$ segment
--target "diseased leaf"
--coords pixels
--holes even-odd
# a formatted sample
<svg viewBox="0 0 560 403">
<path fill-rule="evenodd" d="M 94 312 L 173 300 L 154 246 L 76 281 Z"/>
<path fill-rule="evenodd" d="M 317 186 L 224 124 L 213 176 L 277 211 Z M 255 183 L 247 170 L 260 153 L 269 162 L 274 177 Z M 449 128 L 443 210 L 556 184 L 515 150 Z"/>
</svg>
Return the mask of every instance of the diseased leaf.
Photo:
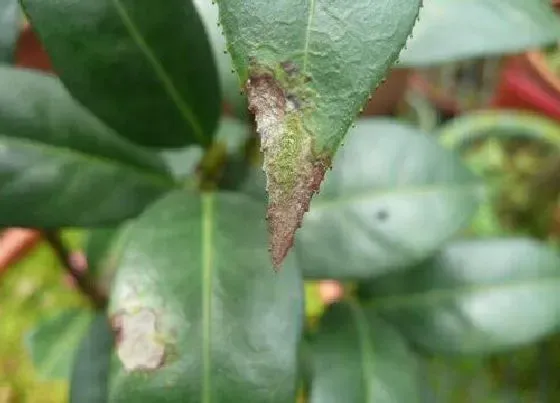
<svg viewBox="0 0 560 403">
<path fill-rule="evenodd" d="M 322 319 L 319 331 L 312 341 L 313 374 L 310 403 L 359 403 L 363 402 L 374 403 L 418 403 L 419 385 L 419 376 L 417 362 L 402 336 L 389 325 L 377 317 L 375 311 L 363 307 L 354 302 L 342 302 L 330 307 Z"/>
<path fill-rule="evenodd" d="M 498 2 L 494 0 L 426 0 L 419 16 L 419 20 L 414 30 L 414 36 L 408 42 L 400 57 L 403 66 L 423 66 L 502 54 L 519 53 L 528 49 L 540 47 L 557 42 L 560 38 L 560 19 L 553 9 L 551 0 L 502 0 Z"/>
<path fill-rule="evenodd" d="M 0 63 L 13 63 L 15 48 L 18 36 L 20 24 L 20 10 L 17 0 L 0 0 Z"/>
<path fill-rule="evenodd" d="M 489 353 L 533 342 L 557 330 L 560 325 L 560 256 L 553 250 L 533 240 L 521 239 L 497 239 L 457 242 L 450 245 L 432 259 L 404 273 L 398 273 L 377 279 L 363 288 L 371 298 L 370 304 L 380 314 L 398 327 L 406 337 L 419 346 L 431 352 L 454 353 Z"/>
<path fill-rule="evenodd" d="M 351 130 L 344 145 L 337 154 L 332 171 L 328 173 L 321 192 L 315 199 L 297 236 L 296 252 L 305 277 L 313 278 L 367 279 L 394 271 L 403 270 L 435 253 L 442 244 L 468 224 L 476 211 L 484 189 L 483 181 L 472 174 L 461 162 L 459 156 L 440 146 L 434 138 L 410 126 L 387 119 L 367 119 L 358 121 L 356 128 Z"/>
<path fill-rule="evenodd" d="M 297 349 L 303 322 L 303 287 L 301 275 L 290 260 L 281 274 L 274 273 L 266 247 L 266 231 L 262 217 L 264 207 L 241 194 L 223 193 L 197 195 L 178 190 L 157 202 L 134 222 L 125 242 L 112 294 L 110 311 L 114 328 L 117 332 L 117 355 L 120 361 L 120 368 L 113 377 L 110 403 L 158 402 L 175 403 L 195 402 L 222 403 L 236 402 L 259 403 L 267 401 L 293 403 L 296 395 Z"/>
<path fill-rule="evenodd" d="M 120 134 L 139 144 L 157 147 L 178 147 L 190 144 L 210 145 L 220 112 L 219 84 L 213 58 L 203 25 L 191 0 L 144 1 L 130 0 L 60 0 L 56 1 L 20 0 L 26 12 L 49 54 L 55 70 L 74 97 Z"/>
<path fill-rule="evenodd" d="M 36 72 L 0 67 L 0 226 L 52 227 L 102 226 L 112 224 L 134 216 L 143 210 L 145 206 L 164 193 L 173 188 L 174 184 L 162 161 L 158 156 L 122 139 L 74 101 L 60 83 L 53 77 Z"/>
<path fill-rule="evenodd" d="M 70 384 L 70 403 L 107 403 L 108 399 L 108 387 L 111 356 L 114 341 L 112 332 L 105 313 L 99 313 L 92 321 L 89 329 L 82 340 L 76 352 L 72 372 Z"/>
<path fill-rule="evenodd" d="M 66 379 L 69 377 L 72 364 L 74 357 L 74 353 L 87 329 L 91 320 L 91 312 L 85 309 L 77 308 L 66 310 L 52 317 L 40 322 L 29 335 L 27 342 L 33 363 L 38 374 L 45 379 Z"/>
<path fill-rule="evenodd" d="M 312 195 L 318 191 L 326 169 L 331 166 L 331 159 L 351 124 L 373 88 L 380 82 L 398 55 L 413 27 L 420 6 L 421 0 L 390 0 L 379 2 L 360 0 L 350 2 L 343 0 L 300 0 L 274 1 L 218 0 L 220 16 L 234 65 L 247 93 L 250 109 L 254 114 L 261 139 L 269 198 L 268 219 L 271 249 L 274 265 L 278 267 L 292 246 L 294 234 L 308 208 Z"/>
</svg>

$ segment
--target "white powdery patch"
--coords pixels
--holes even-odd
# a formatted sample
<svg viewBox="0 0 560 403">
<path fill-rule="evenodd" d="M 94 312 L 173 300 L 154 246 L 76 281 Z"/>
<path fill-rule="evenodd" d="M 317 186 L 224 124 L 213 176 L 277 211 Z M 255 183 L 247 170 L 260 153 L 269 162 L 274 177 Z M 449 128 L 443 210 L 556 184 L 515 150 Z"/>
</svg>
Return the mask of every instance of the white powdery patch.
<svg viewBox="0 0 560 403">
<path fill-rule="evenodd" d="M 142 308 L 134 311 L 116 314 L 113 320 L 113 326 L 117 332 L 117 354 L 126 371 L 153 370 L 159 368 L 163 364 L 165 353 L 165 345 L 158 339 L 156 325 L 157 316 L 151 309 Z"/>
</svg>

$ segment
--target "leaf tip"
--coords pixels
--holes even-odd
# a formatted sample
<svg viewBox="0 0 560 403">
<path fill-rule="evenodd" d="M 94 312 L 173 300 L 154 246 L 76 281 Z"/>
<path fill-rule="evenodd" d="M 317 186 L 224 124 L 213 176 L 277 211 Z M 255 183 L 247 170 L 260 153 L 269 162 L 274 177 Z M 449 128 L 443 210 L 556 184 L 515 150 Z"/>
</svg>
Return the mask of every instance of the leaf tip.
<svg viewBox="0 0 560 403">
<path fill-rule="evenodd" d="M 286 61 L 280 64 L 280 74 L 273 70 L 256 67 L 245 85 L 249 103 L 249 108 L 255 116 L 257 127 L 261 140 L 261 148 L 264 153 L 264 168 L 267 178 L 267 190 L 269 197 L 267 216 L 269 235 L 270 251 L 274 268 L 278 270 L 293 244 L 295 232 L 301 225 L 304 214 L 308 211 L 311 199 L 318 190 L 323 179 L 325 171 L 330 164 L 330 158 L 317 157 L 314 148 L 314 135 L 304 123 L 308 111 L 314 106 L 300 85 L 306 80 L 301 75 L 300 69 L 293 61 Z M 291 78 L 278 79 L 276 74 L 284 75 Z M 289 84 L 294 80 L 301 84 Z"/>
</svg>

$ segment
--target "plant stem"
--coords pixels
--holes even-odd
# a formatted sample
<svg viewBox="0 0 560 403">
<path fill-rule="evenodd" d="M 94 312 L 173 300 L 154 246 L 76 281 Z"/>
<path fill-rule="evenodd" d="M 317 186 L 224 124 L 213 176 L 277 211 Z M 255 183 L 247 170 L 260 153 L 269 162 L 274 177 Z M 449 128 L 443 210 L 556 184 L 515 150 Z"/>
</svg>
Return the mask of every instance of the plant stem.
<svg viewBox="0 0 560 403">
<path fill-rule="evenodd" d="M 54 230 L 44 230 L 43 233 L 45 239 L 55 253 L 62 265 L 74 280 L 79 290 L 88 298 L 95 308 L 101 310 L 105 308 L 107 304 L 107 299 L 96 286 L 94 281 L 88 274 L 83 272 L 77 267 L 75 265 L 71 258 L 70 252 L 64 243 L 58 231 Z"/>
</svg>

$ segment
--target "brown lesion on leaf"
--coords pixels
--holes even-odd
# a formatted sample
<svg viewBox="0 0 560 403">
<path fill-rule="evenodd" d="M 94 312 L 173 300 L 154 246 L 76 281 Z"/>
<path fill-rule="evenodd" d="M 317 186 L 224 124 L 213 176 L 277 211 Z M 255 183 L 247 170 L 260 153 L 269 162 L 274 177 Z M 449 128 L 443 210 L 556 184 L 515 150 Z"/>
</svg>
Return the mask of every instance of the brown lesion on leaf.
<svg viewBox="0 0 560 403">
<path fill-rule="evenodd" d="M 245 88 L 248 98 L 250 111 L 254 114 L 261 141 L 261 149 L 264 153 L 264 168 L 267 178 L 267 190 L 269 197 L 267 216 L 270 240 L 270 248 L 274 267 L 278 269 L 293 244 L 295 232 L 301 225 L 304 214 L 308 211 L 311 199 L 314 193 L 318 192 L 326 170 L 330 165 L 330 159 L 317 156 L 314 151 L 314 141 L 313 134 L 309 132 L 305 123 L 306 113 L 313 107 L 307 96 L 307 90 L 303 85 L 307 80 L 299 74 L 299 69 L 293 61 L 280 63 L 280 68 L 276 70 L 253 66 Z"/>
<path fill-rule="evenodd" d="M 163 343 L 157 329 L 157 315 L 152 309 L 146 308 L 141 308 L 133 310 L 118 312 L 111 317 L 111 323 L 115 336 L 117 354 L 126 372 L 141 371 L 151 371 L 156 370 L 162 367 L 165 361 L 166 352 L 165 343 Z"/>
</svg>

